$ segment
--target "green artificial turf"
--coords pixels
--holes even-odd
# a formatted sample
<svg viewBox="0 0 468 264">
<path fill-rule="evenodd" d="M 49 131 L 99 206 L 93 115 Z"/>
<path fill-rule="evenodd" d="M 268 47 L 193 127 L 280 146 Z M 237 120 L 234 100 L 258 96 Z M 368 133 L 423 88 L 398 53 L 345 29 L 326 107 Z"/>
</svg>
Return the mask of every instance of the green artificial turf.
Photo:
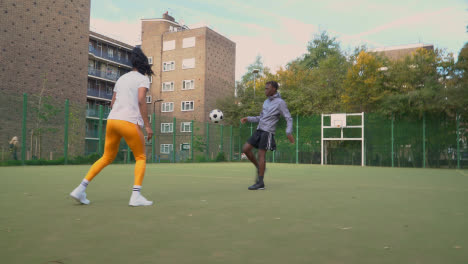
<svg viewBox="0 0 468 264">
<path fill-rule="evenodd" d="M 154 206 L 133 208 L 128 206 L 133 180 L 133 165 L 112 165 L 106 168 L 89 185 L 87 191 L 91 204 L 86 206 L 77 204 L 67 196 L 82 180 L 90 166 L 50 166 L 0 167 L 0 263 L 75 263 L 79 264 L 106 263 L 287 263 L 350 263 L 363 264 L 390 263 L 395 264 L 468 263 L 468 172 L 463 170 L 423 169 L 399 169 L 370 167 L 269 164 L 265 179 L 267 191 L 248 191 L 247 187 L 253 182 L 254 167 L 247 163 L 200 163 L 196 164 L 148 164 L 142 194 L 155 202 Z"/>
</svg>

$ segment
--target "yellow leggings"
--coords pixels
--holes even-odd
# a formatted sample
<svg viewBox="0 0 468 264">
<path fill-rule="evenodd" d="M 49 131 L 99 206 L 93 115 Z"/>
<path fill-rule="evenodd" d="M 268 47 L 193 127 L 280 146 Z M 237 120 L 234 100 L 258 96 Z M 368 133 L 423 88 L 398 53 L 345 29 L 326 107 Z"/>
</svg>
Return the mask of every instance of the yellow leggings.
<svg viewBox="0 0 468 264">
<path fill-rule="evenodd" d="M 85 178 L 90 181 L 106 166 L 113 162 L 118 152 L 120 141 L 122 137 L 123 137 L 133 152 L 136 162 L 135 167 L 135 172 L 134 185 L 142 186 L 146 165 L 146 159 L 143 133 L 138 125 L 122 120 L 107 120 L 105 144 L 104 152 L 103 156 L 92 165 Z"/>
</svg>

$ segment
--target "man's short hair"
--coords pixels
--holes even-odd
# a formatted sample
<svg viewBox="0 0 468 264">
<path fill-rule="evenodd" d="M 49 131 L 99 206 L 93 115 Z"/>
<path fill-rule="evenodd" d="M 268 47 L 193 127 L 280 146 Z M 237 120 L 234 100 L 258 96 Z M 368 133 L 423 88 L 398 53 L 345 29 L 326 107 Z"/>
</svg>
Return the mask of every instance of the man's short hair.
<svg viewBox="0 0 468 264">
<path fill-rule="evenodd" d="M 279 86 L 277 82 L 275 81 L 269 81 L 265 84 L 268 85 L 270 85 L 277 90 Z"/>
</svg>

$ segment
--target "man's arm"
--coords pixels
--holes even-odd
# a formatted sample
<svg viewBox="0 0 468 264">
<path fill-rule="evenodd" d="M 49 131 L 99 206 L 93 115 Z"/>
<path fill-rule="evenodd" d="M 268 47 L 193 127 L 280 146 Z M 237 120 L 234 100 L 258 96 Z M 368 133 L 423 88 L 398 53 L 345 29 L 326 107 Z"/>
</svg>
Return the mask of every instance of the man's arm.
<svg viewBox="0 0 468 264">
<path fill-rule="evenodd" d="M 292 134 L 293 120 L 285 102 L 283 100 L 279 107 L 280 112 L 282 116 L 286 119 L 287 124 L 286 129 L 286 134 L 288 138 L 291 143 L 294 143 L 294 138 Z"/>
<path fill-rule="evenodd" d="M 255 117 L 250 116 L 242 118 L 241 119 L 241 123 L 243 124 L 247 122 L 254 123 L 258 123 L 260 120 L 263 114 L 263 110 L 260 115 L 261 116 L 253 116 Z"/>
<path fill-rule="evenodd" d="M 113 92 L 113 95 L 111 103 L 111 108 L 113 108 L 113 105 L 116 99 L 116 96 L 117 92 Z"/>
<path fill-rule="evenodd" d="M 152 138 L 153 134 L 153 132 L 149 123 L 147 111 L 146 98 L 146 96 L 147 88 L 143 87 L 139 87 L 141 88 L 138 88 L 138 103 L 140 112 L 143 119 L 145 128 L 147 135 L 148 140 L 150 140 Z"/>
</svg>

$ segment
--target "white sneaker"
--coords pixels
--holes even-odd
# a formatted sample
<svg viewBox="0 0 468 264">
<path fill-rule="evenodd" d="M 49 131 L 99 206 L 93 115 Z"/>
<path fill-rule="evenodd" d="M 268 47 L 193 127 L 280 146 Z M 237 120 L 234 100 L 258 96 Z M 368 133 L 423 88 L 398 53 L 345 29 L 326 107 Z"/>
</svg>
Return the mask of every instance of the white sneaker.
<svg viewBox="0 0 468 264">
<path fill-rule="evenodd" d="M 130 206 L 148 206 L 153 204 L 153 201 L 149 201 L 138 192 L 132 192 L 132 194 L 129 203 Z"/>
<path fill-rule="evenodd" d="M 91 202 L 87 199 L 86 198 L 86 193 L 78 187 L 77 186 L 70 194 L 70 195 L 73 199 L 82 204 L 88 205 Z"/>
</svg>

